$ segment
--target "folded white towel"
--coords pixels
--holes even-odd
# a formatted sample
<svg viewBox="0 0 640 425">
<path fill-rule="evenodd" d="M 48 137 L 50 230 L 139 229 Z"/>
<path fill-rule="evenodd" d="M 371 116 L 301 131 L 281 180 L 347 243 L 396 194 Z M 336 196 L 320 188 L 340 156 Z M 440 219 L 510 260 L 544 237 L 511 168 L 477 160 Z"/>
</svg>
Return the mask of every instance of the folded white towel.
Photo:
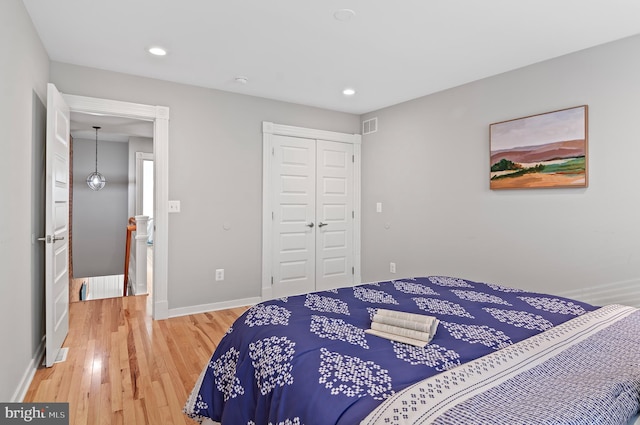
<svg viewBox="0 0 640 425">
<path fill-rule="evenodd" d="M 428 344 L 427 342 L 402 336 L 370 329 L 368 329 L 364 332 L 370 334 L 380 337 L 394 341 L 405 343 L 411 345 L 420 347 L 424 347 Z"/>
<path fill-rule="evenodd" d="M 432 339 L 437 329 L 439 323 L 438 319 L 432 316 L 403 312 L 394 310 L 378 309 L 372 320 L 371 329 L 364 331 L 380 337 L 413 345 L 423 347 Z"/>
<path fill-rule="evenodd" d="M 438 320 L 434 318 L 431 320 L 418 321 L 410 320 L 377 314 L 375 314 L 371 322 L 386 324 L 403 328 L 410 329 L 422 332 L 430 332 L 433 327 L 434 321 Z"/>
<path fill-rule="evenodd" d="M 371 329 L 383 332 L 402 336 L 410 338 L 428 342 L 432 339 L 433 335 L 429 333 L 390 325 L 376 322 L 372 322 Z"/>
</svg>

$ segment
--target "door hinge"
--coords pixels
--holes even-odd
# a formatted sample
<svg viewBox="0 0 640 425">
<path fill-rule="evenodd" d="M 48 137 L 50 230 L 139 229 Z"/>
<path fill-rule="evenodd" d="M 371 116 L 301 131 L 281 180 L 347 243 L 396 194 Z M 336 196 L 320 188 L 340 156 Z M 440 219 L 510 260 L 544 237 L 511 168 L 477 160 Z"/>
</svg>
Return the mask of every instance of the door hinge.
<svg viewBox="0 0 640 425">
<path fill-rule="evenodd" d="M 356 268 L 352 267 L 352 275 L 356 274 L 355 273 L 355 269 Z"/>
<path fill-rule="evenodd" d="M 273 276 L 271 278 L 271 285 L 273 285 L 274 281 Z"/>
<path fill-rule="evenodd" d="M 272 219 L 273 221 L 275 217 L 274 216 L 274 212 L 272 212 Z"/>
<path fill-rule="evenodd" d="M 352 218 L 355 218 L 355 213 L 352 209 Z"/>
<path fill-rule="evenodd" d="M 275 155 L 275 149 L 276 148 L 272 147 L 272 155 Z"/>
<path fill-rule="evenodd" d="M 355 155 L 352 155 L 352 163 L 355 163 Z"/>
</svg>

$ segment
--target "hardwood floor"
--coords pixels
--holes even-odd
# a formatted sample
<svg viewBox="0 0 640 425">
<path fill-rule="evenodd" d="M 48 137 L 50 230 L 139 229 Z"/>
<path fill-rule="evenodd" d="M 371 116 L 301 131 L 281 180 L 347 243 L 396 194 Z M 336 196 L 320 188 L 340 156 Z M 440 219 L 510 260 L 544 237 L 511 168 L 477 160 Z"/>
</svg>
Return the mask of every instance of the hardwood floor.
<svg viewBox="0 0 640 425">
<path fill-rule="evenodd" d="M 80 289 L 82 284 L 85 280 L 85 278 L 74 278 L 72 279 L 71 280 L 70 286 L 69 299 L 70 303 L 77 302 L 81 301 L 80 300 Z"/>
<path fill-rule="evenodd" d="M 70 304 L 70 330 L 63 347 L 69 347 L 68 359 L 49 368 L 39 367 L 25 398 L 24 402 L 70 402 L 70 425 L 127 424 L 196 424 L 182 413 L 182 408 L 196 380 L 223 335 L 236 318 L 245 311 L 246 307 L 186 316 L 154 322 L 146 311 L 147 296 L 131 296 L 74 303 Z"/>
</svg>

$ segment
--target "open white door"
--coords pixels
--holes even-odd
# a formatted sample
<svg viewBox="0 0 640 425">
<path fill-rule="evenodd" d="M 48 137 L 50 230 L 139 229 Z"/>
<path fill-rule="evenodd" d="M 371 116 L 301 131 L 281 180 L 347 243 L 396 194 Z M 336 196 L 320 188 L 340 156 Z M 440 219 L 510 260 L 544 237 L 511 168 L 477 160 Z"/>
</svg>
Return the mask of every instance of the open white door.
<svg viewBox="0 0 640 425">
<path fill-rule="evenodd" d="M 46 367 L 52 366 L 67 335 L 69 326 L 69 281 L 68 276 L 69 252 L 68 248 L 69 194 L 69 157 L 70 111 L 63 98 L 53 84 L 48 84 L 47 99 L 46 167 L 46 201 L 45 236 L 39 239 L 46 243 L 45 256 L 46 338 Z"/>
</svg>

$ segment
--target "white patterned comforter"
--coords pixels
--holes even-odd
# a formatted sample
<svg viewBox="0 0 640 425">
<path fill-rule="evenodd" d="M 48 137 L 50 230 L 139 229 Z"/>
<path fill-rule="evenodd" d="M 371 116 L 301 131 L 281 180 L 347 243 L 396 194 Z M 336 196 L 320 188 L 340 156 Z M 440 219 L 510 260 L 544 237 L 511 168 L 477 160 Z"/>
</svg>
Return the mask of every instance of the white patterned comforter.
<svg viewBox="0 0 640 425">
<path fill-rule="evenodd" d="M 535 336 L 415 384 L 387 399 L 363 421 L 361 425 L 475 424 L 625 424 L 636 415 L 640 406 L 640 311 L 631 307 L 610 305 L 578 317 Z"/>
</svg>

